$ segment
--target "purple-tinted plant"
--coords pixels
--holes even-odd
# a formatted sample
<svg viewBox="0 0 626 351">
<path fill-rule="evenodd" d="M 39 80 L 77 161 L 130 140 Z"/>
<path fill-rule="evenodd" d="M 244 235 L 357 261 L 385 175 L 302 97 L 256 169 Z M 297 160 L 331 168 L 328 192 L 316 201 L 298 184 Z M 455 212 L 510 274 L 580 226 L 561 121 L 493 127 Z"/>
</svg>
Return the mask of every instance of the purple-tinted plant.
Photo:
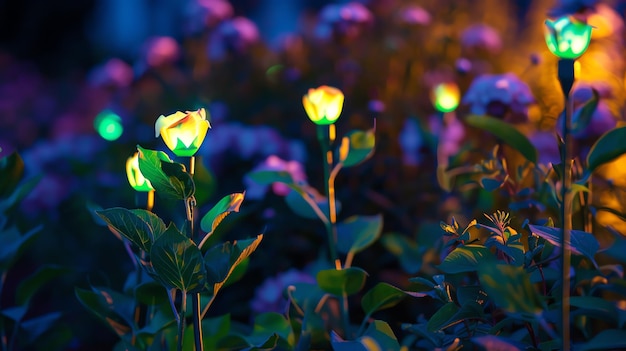
<svg viewBox="0 0 626 351">
<path fill-rule="evenodd" d="M 3 302 L 9 299 L 0 299 L 0 350 L 11 351 L 34 347 L 43 335 L 53 329 L 61 316 L 62 312 L 53 312 L 32 317 L 31 304 L 33 298 L 45 284 L 68 272 L 68 269 L 49 264 L 39 267 L 33 274 L 26 277 L 21 277 L 14 292 L 8 290 L 13 282 L 9 272 L 34 242 L 43 229 L 41 225 L 22 233 L 15 221 L 15 210 L 36 185 L 40 178 L 35 176 L 25 180 L 24 162 L 17 152 L 0 158 L 0 225 L 0 297 L 4 295 L 14 296 L 14 303 L 8 306 Z"/>
<path fill-rule="evenodd" d="M 493 75 L 489 74 L 478 77 L 474 80 L 463 98 L 463 103 L 470 106 L 470 110 L 472 114 L 481 115 L 487 115 L 499 118 L 512 123 L 518 123 L 527 121 L 528 115 L 528 108 L 535 100 L 527 84 L 511 73 L 507 73 L 500 75 Z"/>
</svg>

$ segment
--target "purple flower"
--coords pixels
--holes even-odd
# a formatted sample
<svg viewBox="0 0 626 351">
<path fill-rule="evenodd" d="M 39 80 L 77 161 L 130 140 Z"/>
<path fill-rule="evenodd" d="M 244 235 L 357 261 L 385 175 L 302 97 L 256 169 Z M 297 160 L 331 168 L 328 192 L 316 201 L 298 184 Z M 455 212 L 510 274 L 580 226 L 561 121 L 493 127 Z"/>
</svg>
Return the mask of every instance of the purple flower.
<svg viewBox="0 0 626 351">
<path fill-rule="evenodd" d="M 289 302 L 284 296 L 285 289 L 294 284 L 301 283 L 306 283 L 313 284 L 316 282 L 315 278 L 307 273 L 295 269 L 291 269 L 287 271 L 280 273 L 274 277 L 270 277 L 265 280 L 262 285 L 255 290 L 255 295 L 251 303 L 251 308 L 253 312 L 257 313 L 271 312 L 284 313 L 289 303 Z"/>
<path fill-rule="evenodd" d="M 316 31 L 317 36 L 322 39 L 329 39 L 334 34 L 351 38 L 358 36 L 361 31 L 361 27 L 371 23 L 373 19 L 371 12 L 363 4 L 356 2 L 352 2 L 341 5 L 335 4 L 326 5 L 321 11 L 319 17 L 319 22 Z"/>
<path fill-rule="evenodd" d="M 286 161 L 274 155 L 270 155 L 265 161 L 254 168 L 251 172 L 264 171 L 283 171 L 289 173 L 295 183 L 306 183 L 306 175 L 303 167 L 301 163 L 296 161 Z M 250 199 L 262 199 L 267 190 L 267 186 L 259 184 L 247 175 L 243 178 L 246 185 L 246 197 Z M 276 182 L 271 185 L 271 187 L 274 193 L 281 196 L 285 196 L 292 190 L 285 184 Z"/>
<path fill-rule="evenodd" d="M 368 106 L 369 111 L 376 113 L 383 113 L 385 110 L 385 105 L 383 101 L 375 99 L 369 101 Z"/>
<path fill-rule="evenodd" d="M 133 71 L 131 66 L 119 59 L 115 58 L 109 60 L 105 63 L 92 69 L 88 76 L 88 81 L 92 86 L 103 87 L 112 87 L 121 88 L 129 86 L 133 79 Z"/>
<path fill-rule="evenodd" d="M 502 44 L 499 33 L 493 28 L 484 24 L 476 24 L 466 28 L 461 34 L 461 45 L 467 49 L 482 49 L 492 53 L 496 53 L 500 51 Z"/>
<path fill-rule="evenodd" d="M 458 73 L 465 74 L 470 72 L 472 68 L 472 63 L 469 59 L 465 58 L 458 58 L 455 63 L 455 67 Z"/>
<path fill-rule="evenodd" d="M 415 118 L 407 118 L 399 135 L 398 139 L 402 153 L 403 163 L 410 166 L 418 166 L 421 161 L 420 149 L 424 143 L 419 124 Z"/>
<path fill-rule="evenodd" d="M 144 52 L 145 64 L 150 67 L 158 67 L 175 63 L 178 60 L 180 53 L 179 45 L 174 38 L 166 36 L 162 36 L 160 37 L 154 37 L 147 41 Z"/>
<path fill-rule="evenodd" d="M 187 7 L 186 11 L 187 19 L 185 22 L 186 27 L 185 29 L 187 33 L 191 34 L 201 32 L 206 27 L 212 28 L 221 22 L 233 16 L 234 11 L 232 6 L 227 0 L 192 0 Z"/>
<path fill-rule="evenodd" d="M 443 120 L 438 115 L 432 115 L 429 119 L 429 127 L 433 134 L 438 136 L 437 158 L 443 164 L 447 164 L 449 157 L 450 157 L 458 153 L 461 149 L 462 142 L 465 136 L 465 128 L 461 122 L 454 113 L 446 113 Z"/>
<path fill-rule="evenodd" d="M 607 104 L 603 99 L 612 97 L 612 93 L 611 89 L 608 85 L 601 82 L 588 83 L 586 82 L 579 82 L 574 87 L 572 93 L 572 97 L 574 105 L 574 111 L 572 117 L 572 125 L 576 125 L 578 119 L 582 108 L 586 102 L 592 98 L 594 89 L 598 93 L 599 101 L 597 106 L 591 117 L 590 121 L 586 128 L 574 131 L 573 137 L 577 139 L 592 138 L 596 138 L 608 131 L 616 127 L 616 120 Z M 563 121 L 563 115 L 561 115 L 557 125 L 562 127 Z"/>
<path fill-rule="evenodd" d="M 401 22 L 410 25 L 419 25 L 424 26 L 430 24 L 431 20 L 431 14 L 425 10 L 421 7 L 416 5 L 410 5 L 405 7 L 401 10 L 399 14 L 399 18 Z"/>
<path fill-rule="evenodd" d="M 255 23 L 247 18 L 243 17 L 235 17 L 235 18 L 221 22 L 212 34 L 207 48 L 209 57 L 218 60 L 224 59 L 229 52 L 239 53 L 243 53 L 252 45 L 259 41 L 260 36 L 259 31 Z"/>
<path fill-rule="evenodd" d="M 502 118 L 507 121 L 515 123 L 520 122 L 525 122 L 528 117 L 528 106 L 534 102 L 534 98 L 527 84 L 519 79 L 514 73 L 507 73 L 500 75 L 494 75 L 488 74 L 480 76 L 473 81 L 463 99 L 463 103 L 470 106 L 471 113 L 481 115 L 490 115 L 496 117 Z"/>
<path fill-rule="evenodd" d="M 535 131 L 529 135 L 528 140 L 533 144 L 537 151 L 538 157 L 539 155 L 538 163 L 543 164 L 556 164 L 560 163 L 560 154 L 559 150 L 556 136 L 554 132 L 542 131 Z"/>
</svg>

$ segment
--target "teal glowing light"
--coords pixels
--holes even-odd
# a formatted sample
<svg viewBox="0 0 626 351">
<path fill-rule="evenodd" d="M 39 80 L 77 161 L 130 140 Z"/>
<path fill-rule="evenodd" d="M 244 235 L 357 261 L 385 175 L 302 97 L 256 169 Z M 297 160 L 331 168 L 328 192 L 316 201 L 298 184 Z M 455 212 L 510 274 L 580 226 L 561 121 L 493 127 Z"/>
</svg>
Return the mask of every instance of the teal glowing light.
<svg viewBox="0 0 626 351">
<path fill-rule="evenodd" d="M 94 126 L 99 135 L 104 139 L 109 141 L 113 141 L 118 139 L 122 135 L 123 131 L 122 121 L 120 116 L 109 110 L 105 110 L 96 116 L 94 122 Z"/>
<path fill-rule="evenodd" d="M 546 44 L 551 52 L 558 57 L 565 59 L 575 59 L 581 56 L 585 51 L 590 43 L 592 27 L 583 22 L 571 17 L 565 16 L 554 21 L 550 20 L 546 20 L 545 35 Z"/>
</svg>

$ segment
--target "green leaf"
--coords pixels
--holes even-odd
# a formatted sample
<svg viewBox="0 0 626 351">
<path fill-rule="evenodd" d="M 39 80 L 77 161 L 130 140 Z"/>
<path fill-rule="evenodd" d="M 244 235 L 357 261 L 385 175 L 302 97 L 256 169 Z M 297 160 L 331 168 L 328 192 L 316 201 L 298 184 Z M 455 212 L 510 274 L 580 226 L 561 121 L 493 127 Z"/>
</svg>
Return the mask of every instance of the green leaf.
<svg viewBox="0 0 626 351">
<path fill-rule="evenodd" d="M 372 244 L 380 237 L 383 225 L 383 218 L 381 214 L 373 216 L 352 216 L 337 224 L 337 230 L 338 238 L 337 247 L 338 251 L 345 254 L 350 253 L 354 254 L 359 252 L 370 246 Z"/>
<path fill-rule="evenodd" d="M 598 92 L 594 89 L 592 89 L 593 95 L 588 101 L 586 101 L 582 107 L 576 110 L 576 111 L 572 117 L 572 121 L 571 132 L 575 135 L 582 133 L 589 125 L 595 112 L 599 102 L 599 96 Z"/>
<path fill-rule="evenodd" d="M 495 258 L 486 246 L 478 245 L 465 245 L 456 248 L 448 254 L 442 263 L 437 267 L 442 271 L 450 274 L 476 271 L 480 262 L 486 262 L 495 260 Z"/>
<path fill-rule="evenodd" d="M 488 116 L 470 115 L 465 118 L 466 123 L 472 126 L 489 132 L 493 134 L 503 142 L 507 144 L 519 152 L 528 160 L 534 163 L 537 163 L 537 151 L 530 141 L 520 132 L 515 127 L 508 123 L 493 117 Z"/>
<path fill-rule="evenodd" d="M 499 180 L 495 178 L 491 178 L 486 176 L 482 176 L 484 177 L 481 177 L 479 182 L 482 188 L 489 192 L 492 192 L 500 188 L 501 188 L 504 183 L 504 182 Z"/>
<path fill-rule="evenodd" d="M 440 308 L 435 313 L 429 320 L 427 324 L 427 330 L 431 332 L 437 331 L 443 328 L 447 321 L 451 320 L 454 315 L 459 311 L 459 307 L 453 302 L 448 302 Z"/>
<path fill-rule="evenodd" d="M 222 198 L 201 220 L 201 229 L 206 232 L 208 237 L 224 219 L 228 215 L 233 212 L 239 212 L 239 209 L 244 199 L 245 193 L 233 193 Z"/>
<path fill-rule="evenodd" d="M 570 245 L 572 253 L 585 256 L 593 262 L 597 266 L 594 257 L 599 248 L 599 243 L 595 237 L 591 234 L 583 231 L 575 230 L 571 230 L 570 239 L 571 245 Z M 561 247 L 562 239 L 562 232 L 560 228 L 549 227 L 533 225 L 528 226 L 532 233 L 538 235 L 557 247 Z"/>
<path fill-rule="evenodd" d="M 167 227 L 165 223 L 164 223 L 162 219 L 152 212 L 147 210 L 141 209 L 131 209 L 130 211 L 146 223 L 150 229 L 153 237 L 155 241 L 162 233 L 166 231 Z"/>
<path fill-rule="evenodd" d="M 46 332 L 52 329 L 57 322 L 60 318 L 62 314 L 59 312 L 53 312 L 48 314 L 47 314 L 33 318 L 22 322 L 21 327 L 26 330 L 28 339 L 31 343 L 35 341 Z"/>
<path fill-rule="evenodd" d="M 580 351 L 595 350 L 611 350 L 622 349 L 626 348 L 626 330 L 620 329 L 610 329 L 602 331 L 595 336 L 589 341 L 577 347 L 576 350 Z"/>
<path fill-rule="evenodd" d="M 231 328 L 231 318 L 229 314 L 224 315 L 213 318 L 205 318 L 202 320 L 203 340 L 203 345 L 205 350 L 217 350 L 219 341 L 223 338 L 227 336 Z M 185 345 L 193 345 L 193 326 L 187 330 L 190 339 L 185 339 Z"/>
<path fill-rule="evenodd" d="M 240 264 L 255 251 L 263 238 L 263 234 L 259 234 L 256 238 L 227 242 L 216 246 L 208 250 L 204 256 L 204 262 L 207 272 L 207 280 L 209 285 L 213 290 L 212 292 L 215 296 L 233 273 L 236 267 Z"/>
<path fill-rule="evenodd" d="M 187 293 L 199 291 L 203 288 L 206 276 L 202 254 L 198 247 L 191 240 L 181 233 L 172 224 L 155 242 L 150 250 L 150 258 L 155 272 L 166 287 L 179 289 Z"/>
<path fill-rule="evenodd" d="M 151 226 L 134 212 L 125 208 L 120 207 L 116 207 L 95 212 L 107 223 L 110 230 L 116 234 L 124 237 L 140 249 L 149 252 L 154 240 L 154 234 Z"/>
<path fill-rule="evenodd" d="M 320 270 L 316 277 L 318 284 L 322 290 L 337 296 L 343 296 L 343 294 L 351 295 L 360 291 L 364 285 L 367 275 L 365 271 L 359 268 L 353 267 L 339 270 L 335 269 Z"/>
<path fill-rule="evenodd" d="M 619 309 L 616 305 L 616 303 L 599 297 L 589 296 L 572 296 L 570 299 L 570 306 L 578 308 L 571 313 L 574 317 L 582 315 L 595 318 L 600 321 L 610 322 L 617 324 L 619 321 L 619 315 L 618 313 Z"/>
<path fill-rule="evenodd" d="M 120 337 L 131 332 L 133 323 L 134 305 L 134 301 L 129 297 L 106 288 L 92 287 L 92 291 L 79 288 L 75 288 L 75 294 L 80 303 L 114 331 Z"/>
<path fill-rule="evenodd" d="M 427 325 L 428 330 L 433 332 L 445 329 L 463 321 L 469 319 L 480 319 L 484 317 L 483 306 L 475 301 L 470 301 L 458 308 L 454 303 L 450 302 L 445 305 L 431 317 Z M 450 304 L 454 305 L 453 308 Z"/>
<path fill-rule="evenodd" d="M 400 264 L 403 270 L 410 274 L 415 274 L 420 271 L 423 262 L 422 258 L 427 248 L 420 248 L 416 242 L 399 233 L 386 233 L 382 236 L 381 241 L 382 245 L 390 252 L 399 259 Z"/>
<path fill-rule="evenodd" d="M 325 293 L 317 284 L 305 283 L 296 283 L 291 285 L 293 287 L 290 291 L 293 299 L 292 303 L 295 303 L 299 306 L 306 311 L 314 309 L 325 294 Z"/>
<path fill-rule="evenodd" d="M 400 346 L 394 333 L 386 322 L 379 320 L 374 320 L 368 327 L 362 336 L 352 341 L 346 341 L 333 331 L 331 334 L 331 344 L 334 351 L 370 351 L 391 350 L 393 351 L 400 350 Z"/>
<path fill-rule="evenodd" d="M 147 149 L 137 146 L 139 154 L 139 167 L 144 177 L 148 179 L 159 195 L 165 198 L 177 199 L 181 200 L 191 196 L 195 190 L 191 176 L 185 170 L 183 165 L 172 161 L 166 153 Z"/>
<path fill-rule="evenodd" d="M 15 189 L 9 197 L 0 201 L 0 212 L 4 212 L 22 201 L 34 188 L 39 182 L 43 176 L 39 175 L 29 179 L 17 185 Z"/>
<path fill-rule="evenodd" d="M 461 286 L 457 287 L 457 295 L 458 303 L 463 306 L 469 302 L 475 302 L 481 305 L 485 304 L 487 297 L 487 295 L 482 288 L 478 285 L 470 285 L 466 286 Z"/>
<path fill-rule="evenodd" d="M 238 350 L 249 351 L 274 350 L 278 344 L 279 338 L 278 334 L 273 334 L 267 338 L 261 340 L 257 338 L 242 335 L 235 333 L 233 333 L 221 339 L 218 345 L 218 350 Z"/>
<path fill-rule="evenodd" d="M 361 301 L 361 305 L 366 315 L 370 315 L 377 311 L 392 307 L 398 304 L 404 297 L 408 295 L 416 297 L 423 297 L 428 295 L 421 293 L 404 291 L 387 283 L 380 282 L 376 285 L 363 296 Z"/>
<path fill-rule="evenodd" d="M 0 158 L 0 179 L 3 179 L 0 183 L 0 198 L 5 197 L 12 193 L 21 180 L 24 174 L 24 163 L 18 152 L 14 152 L 7 156 Z"/>
<path fill-rule="evenodd" d="M 22 254 L 26 247 L 32 243 L 35 236 L 43 227 L 39 226 L 22 235 L 21 235 L 15 227 L 3 230 L 0 234 L 0 271 L 8 270 L 13 264 Z"/>
<path fill-rule="evenodd" d="M 253 331 L 251 336 L 252 340 L 257 340 L 259 341 L 266 340 L 275 334 L 279 336 L 283 344 L 290 346 L 294 346 L 295 338 L 290 322 L 282 315 L 274 312 L 269 312 L 267 313 L 262 313 L 256 316 L 254 324 Z M 254 345 L 254 342 L 250 343 Z"/>
<path fill-rule="evenodd" d="M 535 316 L 541 313 L 543 309 L 543 304 L 539 295 L 530 281 L 529 276 L 522 267 L 517 267 L 505 264 L 484 263 L 479 266 L 478 273 L 481 283 L 489 298 L 493 300 L 495 304 L 509 313 L 520 314 L 528 316 Z"/>
<path fill-rule="evenodd" d="M 329 212 L 329 206 L 328 199 L 320 194 L 317 190 L 310 186 L 305 184 L 297 185 L 292 184 L 290 186 L 292 190 L 285 197 L 285 201 L 289 208 L 296 214 L 302 217 L 310 219 L 320 219 L 325 218 Z M 336 209 L 339 213 L 341 206 L 340 201 L 336 201 Z M 321 213 L 324 217 L 320 216 Z"/>
<path fill-rule="evenodd" d="M 276 182 L 285 184 L 292 189 L 285 198 L 287 205 L 297 214 L 305 218 L 328 220 L 326 217 L 329 212 L 328 200 L 320 194 L 317 190 L 305 183 L 296 184 L 293 179 L 290 173 L 285 171 L 258 171 L 247 174 L 252 180 L 262 185 L 270 185 Z M 337 212 L 340 208 L 340 203 L 337 201 Z"/>
<path fill-rule="evenodd" d="M 611 161 L 626 152 L 626 143 L 623 141 L 626 140 L 626 126 L 624 127 L 614 128 L 603 135 L 594 143 L 587 156 L 587 170 L 591 173 L 601 165 Z"/>
<path fill-rule="evenodd" d="M 348 150 L 345 160 L 343 160 L 343 167 L 350 167 L 361 163 L 371 157 L 373 154 L 375 146 L 375 129 L 371 129 L 366 131 L 352 131 L 343 137 L 349 139 Z M 336 159 L 340 159 L 338 154 Z"/>
<path fill-rule="evenodd" d="M 28 306 L 15 306 L 13 307 L 9 307 L 2 310 L 0 310 L 0 315 L 2 315 L 14 321 L 18 322 L 22 320 L 22 319 L 25 315 L 28 309 Z"/>
<path fill-rule="evenodd" d="M 58 266 L 50 265 L 45 265 L 41 267 L 34 273 L 21 281 L 16 290 L 16 303 L 19 305 L 27 305 L 32 297 L 44 284 L 57 277 L 71 271 L 70 269 Z"/>
</svg>

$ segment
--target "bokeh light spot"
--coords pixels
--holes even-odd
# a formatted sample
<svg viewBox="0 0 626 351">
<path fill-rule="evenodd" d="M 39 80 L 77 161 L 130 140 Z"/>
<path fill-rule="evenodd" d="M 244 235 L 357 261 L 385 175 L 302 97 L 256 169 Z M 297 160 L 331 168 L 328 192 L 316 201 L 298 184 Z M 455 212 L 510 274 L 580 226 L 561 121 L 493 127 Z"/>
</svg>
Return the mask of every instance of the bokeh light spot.
<svg viewBox="0 0 626 351">
<path fill-rule="evenodd" d="M 96 116 L 94 122 L 94 126 L 99 135 L 104 139 L 109 141 L 113 141 L 118 139 L 123 133 L 123 129 L 121 117 L 109 110 L 105 110 Z"/>
</svg>

